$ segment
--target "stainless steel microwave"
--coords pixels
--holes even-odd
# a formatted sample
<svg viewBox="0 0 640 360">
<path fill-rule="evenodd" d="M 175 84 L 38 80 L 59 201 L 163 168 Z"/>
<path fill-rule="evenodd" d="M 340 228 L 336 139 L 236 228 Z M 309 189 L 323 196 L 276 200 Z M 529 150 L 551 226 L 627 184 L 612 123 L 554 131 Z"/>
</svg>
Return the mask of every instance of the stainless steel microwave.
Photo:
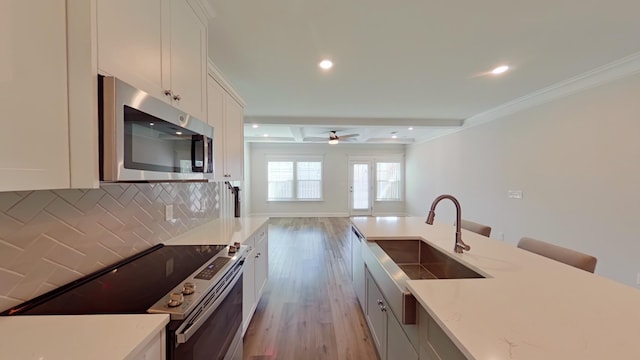
<svg viewBox="0 0 640 360">
<path fill-rule="evenodd" d="M 99 79 L 100 165 L 100 177 L 102 181 L 164 181 L 187 180 L 205 180 L 213 178 L 213 128 L 206 123 L 114 77 L 101 77 Z"/>
</svg>

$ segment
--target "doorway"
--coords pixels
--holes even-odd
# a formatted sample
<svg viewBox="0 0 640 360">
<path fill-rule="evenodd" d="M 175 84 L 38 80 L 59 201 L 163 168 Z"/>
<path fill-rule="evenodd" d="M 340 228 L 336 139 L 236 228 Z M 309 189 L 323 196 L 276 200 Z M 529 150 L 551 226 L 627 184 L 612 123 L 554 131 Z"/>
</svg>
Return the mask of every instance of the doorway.
<svg viewBox="0 0 640 360">
<path fill-rule="evenodd" d="M 349 160 L 349 212 L 350 216 L 366 216 L 372 214 L 373 199 L 373 174 L 372 170 L 373 160 Z"/>
</svg>

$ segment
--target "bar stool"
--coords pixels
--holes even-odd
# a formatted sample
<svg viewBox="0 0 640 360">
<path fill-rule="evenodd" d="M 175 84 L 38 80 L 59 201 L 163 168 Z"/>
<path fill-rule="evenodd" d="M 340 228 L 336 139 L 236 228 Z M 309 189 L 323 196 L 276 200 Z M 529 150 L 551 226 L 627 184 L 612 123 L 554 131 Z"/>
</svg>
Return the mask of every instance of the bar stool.
<svg viewBox="0 0 640 360">
<path fill-rule="evenodd" d="M 471 221 L 462 219 L 464 220 L 461 220 L 461 228 L 465 229 L 472 232 L 488 237 L 490 236 L 491 230 L 492 230 L 490 226 L 485 225 Z"/>
<path fill-rule="evenodd" d="M 597 261 L 596 257 L 573 250 L 527 237 L 522 237 L 517 246 L 517 247 L 537 254 L 566 264 L 592 273 L 595 271 Z"/>
</svg>

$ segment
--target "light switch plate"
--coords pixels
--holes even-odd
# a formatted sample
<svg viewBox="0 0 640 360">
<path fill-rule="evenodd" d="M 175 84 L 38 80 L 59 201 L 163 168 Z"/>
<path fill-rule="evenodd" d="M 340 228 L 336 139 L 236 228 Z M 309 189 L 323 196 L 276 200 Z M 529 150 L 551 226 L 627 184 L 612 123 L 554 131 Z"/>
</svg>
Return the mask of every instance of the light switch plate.
<svg viewBox="0 0 640 360">
<path fill-rule="evenodd" d="M 522 199 L 523 197 L 523 191 L 521 190 L 508 190 L 508 198 L 513 199 Z"/>
</svg>

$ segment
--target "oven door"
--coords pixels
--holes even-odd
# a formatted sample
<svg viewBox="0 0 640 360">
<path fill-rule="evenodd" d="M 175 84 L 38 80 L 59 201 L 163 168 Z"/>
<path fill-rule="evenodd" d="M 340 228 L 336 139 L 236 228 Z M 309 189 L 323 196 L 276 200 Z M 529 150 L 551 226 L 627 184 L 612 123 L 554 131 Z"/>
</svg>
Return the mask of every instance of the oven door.
<svg viewBox="0 0 640 360">
<path fill-rule="evenodd" d="M 169 360 L 181 360 L 242 359 L 242 290 L 243 286 L 242 271 L 239 271 L 225 288 L 218 300 L 214 300 L 213 305 L 205 309 L 199 314 L 195 314 L 192 319 L 187 319 L 183 321 L 173 321 L 168 325 L 167 332 L 168 345 L 167 354 Z"/>
</svg>

